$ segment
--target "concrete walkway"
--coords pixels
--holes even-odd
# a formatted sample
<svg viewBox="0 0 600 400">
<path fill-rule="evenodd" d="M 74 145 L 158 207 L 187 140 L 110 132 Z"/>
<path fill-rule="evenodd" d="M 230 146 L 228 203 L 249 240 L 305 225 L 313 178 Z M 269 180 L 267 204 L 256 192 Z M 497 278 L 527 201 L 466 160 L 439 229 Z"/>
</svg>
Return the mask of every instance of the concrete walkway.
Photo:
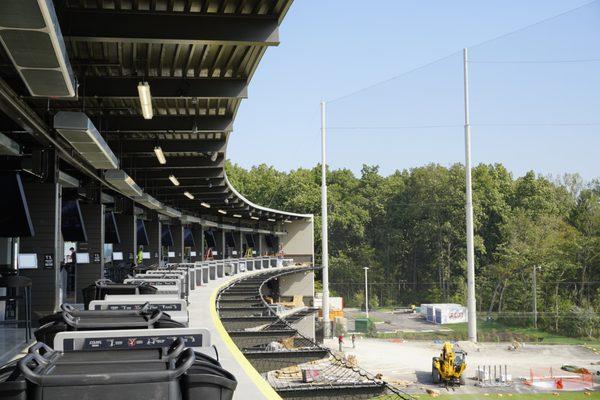
<svg viewBox="0 0 600 400">
<path fill-rule="evenodd" d="M 243 276 L 248 277 L 266 271 L 266 269 L 219 278 L 191 292 L 189 296 L 189 327 L 207 328 L 211 333 L 212 344 L 216 346 L 219 356 L 219 360 L 224 368 L 233 373 L 238 381 L 238 385 L 234 395 L 234 399 L 267 399 L 280 400 L 280 397 L 252 366 L 243 355 L 227 334 L 218 317 L 215 307 L 216 295 L 220 287 Z M 288 270 L 294 267 L 279 267 L 277 268 L 269 268 L 268 270 Z"/>
</svg>

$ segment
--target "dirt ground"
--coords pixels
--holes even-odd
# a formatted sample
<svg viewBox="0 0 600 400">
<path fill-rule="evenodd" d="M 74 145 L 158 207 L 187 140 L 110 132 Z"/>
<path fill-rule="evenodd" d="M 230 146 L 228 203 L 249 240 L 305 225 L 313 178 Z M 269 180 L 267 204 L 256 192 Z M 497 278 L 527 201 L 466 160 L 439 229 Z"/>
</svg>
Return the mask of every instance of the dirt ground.
<svg viewBox="0 0 600 400">
<path fill-rule="evenodd" d="M 531 368 L 539 375 L 549 375 L 551 367 L 556 375 L 570 375 L 559 369 L 564 364 L 575 365 L 597 371 L 600 367 L 591 365 L 591 363 L 600 361 L 599 357 L 591 351 L 581 346 L 565 345 L 526 345 L 516 351 L 508 351 L 509 343 L 485 343 L 476 345 L 466 342 L 458 342 L 467 353 L 466 385 L 449 391 L 456 393 L 481 393 L 504 392 L 509 393 L 532 392 L 542 392 L 553 389 L 533 388 L 518 381 L 522 377 L 529 377 Z M 431 365 L 432 357 L 439 355 L 442 344 L 431 341 L 415 341 L 403 342 L 397 339 L 373 339 L 357 337 L 356 346 L 354 350 L 348 337 L 343 349 L 344 353 L 356 355 L 359 366 L 373 373 L 381 373 L 386 381 L 393 383 L 404 382 L 412 382 L 407 388 L 408 392 L 423 393 L 425 388 L 434 388 L 439 389 L 439 385 L 434 385 L 431 380 Z M 514 383 L 511 388 L 493 389 L 475 386 L 476 381 L 470 378 L 475 376 L 478 365 L 493 365 L 507 366 L 508 374 L 512 375 Z M 328 339 L 324 344 L 336 351 L 338 346 L 337 339 Z M 447 392 L 442 387 L 441 392 Z M 596 383 L 600 383 L 597 376 Z"/>
</svg>

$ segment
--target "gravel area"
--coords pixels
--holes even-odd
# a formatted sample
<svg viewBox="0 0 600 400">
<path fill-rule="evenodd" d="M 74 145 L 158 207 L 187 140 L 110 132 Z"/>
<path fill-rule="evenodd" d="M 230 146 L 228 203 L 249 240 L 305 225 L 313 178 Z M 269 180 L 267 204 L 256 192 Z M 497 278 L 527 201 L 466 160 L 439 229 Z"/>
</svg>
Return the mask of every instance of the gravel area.
<svg viewBox="0 0 600 400">
<path fill-rule="evenodd" d="M 565 364 L 575 365 L 597 371 L 600 367 L 591 365 L 591 363 L 600 361 L 600 357 L 584 347 L 568 345 L 526 345 L 515 351 L 508 350 L 510 343 L 486 343 L 474 345 L 468 342 L 458 342 L 467 353 L 467 385 L 448 391 L 457 393 L 526 392 L 538 392 L 544 389 L 530 387 L 519 382 L 517 378 L 530 376 L 530 368 L 538 374 L 548 374 L 551 367 L 555 374 L 569 375 L 559 368 Z M 440 388 L 431 382 L 431 360 L 441 352 L 442 343 L 431 341 L 404 341 L 397 339 L 372 339 L 357 337 L 356 348 L 352 348 L 349 338 L 346 339 L 346 344 L 343 349 L 344 353 L 356 355 L 359 366 L 373 373 L 381 373 L 387 382 L 404 384 L 409 383 L 407 390 L 414 393 L 423 393 L 425 388 Z M 508 372 L 516 382 L 509 388 L 481 388 L 475 385 L 476 381 L 470 378 L 475 376 L 478 365 L 507 365 Z M 337 351 L 337 339 L 328 339 L 324 344 Z M 447 390 L 442 388 L 442 393 Z"/>
</svg>

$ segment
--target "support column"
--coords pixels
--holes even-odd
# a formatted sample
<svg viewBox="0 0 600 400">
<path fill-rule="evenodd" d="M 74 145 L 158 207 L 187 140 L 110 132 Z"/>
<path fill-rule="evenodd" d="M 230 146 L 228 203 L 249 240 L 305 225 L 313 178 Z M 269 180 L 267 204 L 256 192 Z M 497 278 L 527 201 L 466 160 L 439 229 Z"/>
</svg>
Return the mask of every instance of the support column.
<svg viewBox="0 0 600 400">
<path fill-rule="evenodd" d="M 196 252 L 196 256 L 191 258 L 192 262 L 203 261 L 204 243 L 203 228 L 199 225 L 192 225 L 191 230 L 192 228 L 192 233 L 194 240 L 194 246 L 191 250 Z"/>
<path fill-rule="evenodd" d="M 57 183 L 47 183 L 23 182 L 24 191 L 27 199 L 31 218 L 35 233 L 34 237 L 25 237 L 20 239 L 20 253 L 33 253 L 37 254 L 38 269 L 22 269 L 19 273 L 32 279 L 32 320 L 34 321 L 59 309 L 62 299 L 61 294 L 62 284 L 60 272 L 60 265 L 63 258 L 61 228 L 61 186 Z"/>
<path fill-rule="evenodd" d="M 239 257 L 240 258 L 241 258 L 245 256 L 243 249 L 244 238 L 244 234 L 241 230 L 239 233 L 238 249 Z"/>
<path fill-rule="evenodd" d="M 161 223 L 157 215 L 152 215 L 150 220 L 145 221 L 145 225 L 149 241 L 149 245 L 144 247 L 144 251 L 150 253 L 150 259 L 143 261 L 149 265 L 157 264 L 160 265 L 162 260 L 161 241 Z"/>
<path fill-rule="evenodd" d="M 180 263 L 184 261 L 184 226 L 180 223 L 176 222 L 175 224 L 171 225 L 171 231 L 173 238 L 173 250 L 175 253 L 175 257 L 172 262 Z"/>
<path fill-rule="evenodd" d="M 123 262 L 127 264 L 136 264 L 137 242 L 137 231 L 136 218 L 133 212 L 133 203 L 129 202 L 124 213 L 116 215 L 115 216 L 121 239 L 121 243 L 117 245 L 115 243 L 115 251 L 123 253 Z"/>
<path fill-rule="evenodd" d="M 77 265 L 75 272 L 75 297 L 77 303 L 83 303 L 83 298 L 81 290 L 87 286 L 104 277 L 104 234 L 105 228 L 104 209 L 104 205 L 100 204 L 80 204 L 83 220 L 85 224 L 88 242 L 86 243 L 78 243 L 78 252 L 89 254 L 89 264 L 85 264 Z"/>
<path fill-rule="evenodd" d="M 257 251 L 259 256 L 262 256 L 265 246 L 263 246 L 264 238 L 264 234 L 260 233 L 258 233 L 258 240 L 257 245 L 258 243 L 258 247 Z"/>
<path fill-rule="evenodd" d="M 218 230 L 214 232 L 215 241 L 217 246 L 214 250 L 218 253 L 216 257 L 213 258 L 220 259 L 224 259 L 225 257 L 225 246 L 226 248 L 225 239 L 225 234 L 224 230 Z"/>
</svg>

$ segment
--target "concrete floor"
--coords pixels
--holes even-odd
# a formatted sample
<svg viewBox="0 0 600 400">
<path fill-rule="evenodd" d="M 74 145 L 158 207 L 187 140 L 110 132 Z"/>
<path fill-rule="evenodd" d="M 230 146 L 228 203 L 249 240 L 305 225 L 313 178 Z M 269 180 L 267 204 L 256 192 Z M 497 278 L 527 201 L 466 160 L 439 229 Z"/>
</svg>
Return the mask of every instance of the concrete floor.
<svg viewBox="0 0 600 400">
<path fill-rule="evenodd" d="M 569 375 L 559 368 L 564 364 L 578 365 L 594 371 L 600 367 L 589 365 L 593 362 L 600 361 L 599 357 L 591 351 L 581 346 L 557 345 L 526 345 L 518 351 L 508 351 L 509 343 L 488 343 L 476 345 L 469 343 L 459 343 L 467 353 L 467 384 L 452 391 L 458 393 L 479 393 L 502 392 L 510 393 L 523 392 L 544 392 L 541 388 L 535 389 L 518 382 L 510 388 L 502 389 L 481 388 L 475 385 L 475 380 L 469 378 L 474 377 L 478 365 L 507 365 L 509 374 L 517 381 L 520 376 L 529 377 L 531 367 L 539 374 L 548 374 L 551 367 L 555 374 Z M 440 388 L 431 382 L 431 365 L 432 357 L 439 355 L 442 344 L 431 341 L 417 341 L 403 342 L 399 340 L 370 339 L 358 337 L 355 350 L 348 339 L 343 353 L 356 355 L 359 366 L 373 373 L 381 373 L 385 380 L 394 384 L 402 381 L 411 382 L 406 391 L 414 393 L 424 393 L 424 388 Z M 325 345 L 337 350 L 337 339 L 326 340 Z"/>
<path fill-rule="evenodd" d="M 234 395 L 234 400 L 239 399 L 261 399 L 266 398 L 259 389 L 256 383 L 247 373 L 237 360 L 231 350 L 228 348 L 223 339 L 219 334 L 214 321 L 211 317 L 209 308 L 211 295 L 218 288 L 228 282 L 237 279 L 243 275 L 247 277 L 265 271 L 260 269 L 259 271 L 247 272 L 230 277 L 226 276 L 212 281 L 202 287 L 198 287 L 190 293 L 188 310 L 189 314 L 189 326 L 210 329 L 212 344 L 216 346 L 219 354 L 219 360 L 224 368 L 231 372 L 235 376 L 238 381 L 238 385 Z M 291 267 L 279 267 L 277 268 L 271 268 L 268 270 L 289 269 Z"/>
</svg>

